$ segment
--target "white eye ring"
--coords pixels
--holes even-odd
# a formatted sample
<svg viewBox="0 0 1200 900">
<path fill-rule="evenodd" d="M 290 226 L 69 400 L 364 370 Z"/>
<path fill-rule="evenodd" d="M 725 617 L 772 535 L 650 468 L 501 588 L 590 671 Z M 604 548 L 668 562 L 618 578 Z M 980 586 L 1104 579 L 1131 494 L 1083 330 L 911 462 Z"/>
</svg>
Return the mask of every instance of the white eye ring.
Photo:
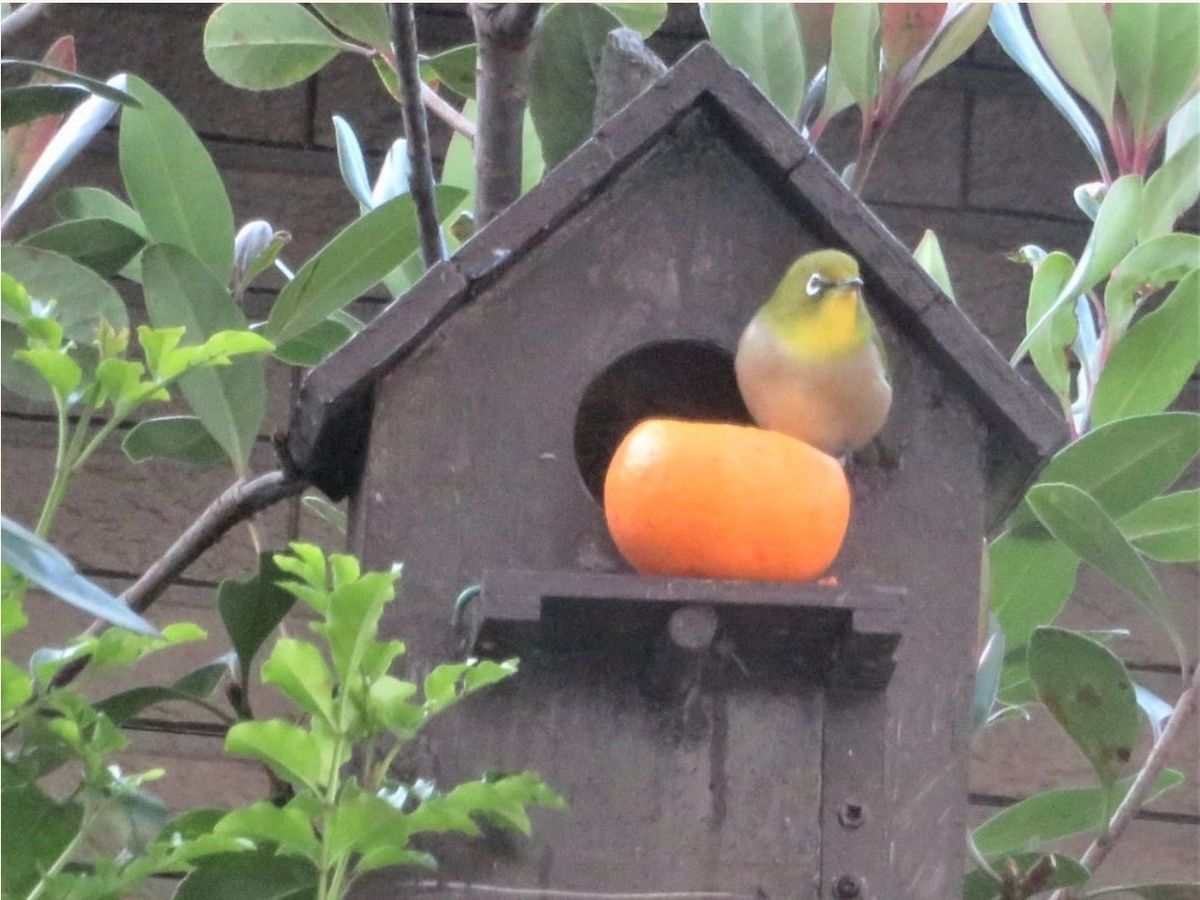
<svg viewBox="0 0 1200 900">
<path fill-rule="evenodd" d="M 807 283 L 805 290 L 807 295 L 814 298 L 820 295 L 830 283 L 818 273 L 813 273 Z"/>
</svg>

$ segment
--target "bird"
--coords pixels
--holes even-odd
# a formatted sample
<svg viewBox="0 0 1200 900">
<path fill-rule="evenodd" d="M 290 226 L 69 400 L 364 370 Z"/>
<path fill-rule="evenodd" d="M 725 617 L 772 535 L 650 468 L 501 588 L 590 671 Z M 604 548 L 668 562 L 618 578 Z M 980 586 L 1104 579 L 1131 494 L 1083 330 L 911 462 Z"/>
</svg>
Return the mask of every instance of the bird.
<svg viewBox="0 0 1200 900">
<path fill-rule="evenodd" d="M 787 434 L 845 462 L 850 453 L 871 443 L 886 421 L 893 397 L 884 346 L 866 305 L 858 262 L 851 255 L 831 248 L 805 254 L 792 263 L 766 302 L 760 307 L 739 337 L 734 360 L 737 384 L 748 411 L 758 427 Z"/>
</svg>

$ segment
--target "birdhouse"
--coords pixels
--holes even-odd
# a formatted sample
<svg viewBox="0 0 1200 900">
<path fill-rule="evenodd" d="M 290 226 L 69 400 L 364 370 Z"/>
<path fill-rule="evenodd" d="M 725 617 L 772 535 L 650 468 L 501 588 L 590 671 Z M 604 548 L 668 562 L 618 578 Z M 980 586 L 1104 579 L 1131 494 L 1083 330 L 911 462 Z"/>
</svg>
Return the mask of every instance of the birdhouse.
<svg viewBox="0 0 1200 900">
<path fill-rule="evenodd" d="M 418 668 L 464 653 L 520 655 L 521 674 L 447 716 L 419 749 L 414 768 L 448 783 L 491 769 L 533 769 L 569 799 L 569 812 L 539 814 L 532 837 L 445 845 L 442 874 L 462 897 L 463 883 L 588 892 L 686 892 L 730 898 L 943 898 L 956 896 L 963 867 L 968 747 L 982 542 L 1065 437 L 1061 423 L 772 105 L 705 44 L 598 128 L 594 136 L 307 378 L 295 408 L 287 448 L 292 464 L 335 498 L 351 496 L 350 546 L 372 567 L 404 561 L 402 594 L 385 626 L 406 639 Z M 606 528 L 601 485 L 621 437 L 647 416 L 748 423 L 731 362 L 739 335 L 791 262 L 807 250 L 838 247 L 859 259 L 867 299 L 891 361 L 894 401 L 877 453 L 851 465 L 853 515 L 829 583 L 788 584 L 639 576 L 623 561 Z M 363 896 L 394 897 L 407 875 L 392 871 L 364 885 Z M 455 599 L 468 585 L 456 621 L 450 625 Z"/>
</svg>

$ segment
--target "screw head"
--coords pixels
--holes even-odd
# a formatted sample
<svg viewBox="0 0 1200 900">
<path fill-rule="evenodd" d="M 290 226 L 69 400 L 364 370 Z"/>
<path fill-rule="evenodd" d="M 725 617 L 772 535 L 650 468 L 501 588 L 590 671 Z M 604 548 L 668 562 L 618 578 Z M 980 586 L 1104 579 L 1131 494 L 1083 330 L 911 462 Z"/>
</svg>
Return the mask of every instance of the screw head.
<svg viewBox="0 0 1200 900">
<path fill-rule="evenodd" d="M 838 819 L 841 825 L 848 829 L 856 829 L 864 823 L 866 816 L 864 807 L 860 804 L 853 802 L 846 802 L 839 808 L 838 815 Z"/>
<path fill-rule="evenodd" d="M 833 888 L 834 897 L 838 900 L 854 900 L 862 896 L 862 882 L 857 876 L 848 874 L 840 876 L 834 881 Z"/>
</svg>

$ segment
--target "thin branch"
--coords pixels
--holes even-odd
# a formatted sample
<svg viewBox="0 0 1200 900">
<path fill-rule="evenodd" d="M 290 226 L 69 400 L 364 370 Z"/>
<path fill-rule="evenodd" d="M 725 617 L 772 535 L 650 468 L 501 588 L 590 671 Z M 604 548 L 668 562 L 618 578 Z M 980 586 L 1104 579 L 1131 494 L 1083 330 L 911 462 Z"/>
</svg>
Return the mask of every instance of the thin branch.
<svg viewBox="0 0 1200 900">
<path fill-rule="evenodd" d="M 218 496 L 145 573 L 120 596 L 138 614 L 148 609 L 179 575 L 237 524 L 258 512 L 305 489 L 307 481 L 292 473 L 279 470 L 262 475 L 240 479 Z M 73 681 L 86 667 L 89 657 L 84 656 L 64 667 L 53 680 L 54 686 L 61 687 Z M 85 634 L 95 634 L 107 624 L 101 620 L 95 620 Z"/>
<path fill-rule="evenodd" d="M 460 133 L 473 143 L 476 136 L 476 126 L 431 87 L 422 81 L 421 85 L 421 96 L 426 108 L 452 128 Z"/>
<path fill-rule="evenodd" d="M 410 190 L 415 205 L 423 259 L 427 270 L 441 261 L 444 256 L 434 194 L 434 178 L 425 108 L 422 99 L 414 11 L 411 3 L 392 3 L 391 8 L 393 39 L 397 60 L 397 71 L 401 94 L 401 109 L 411 171 Z"/>
<path fill-rule="evenodd" d="M 1178 699 L 1166 725 L 1150 752 L 1130 789 L 1113 815 L 1104 831 L 1093 841 L 1079 861 L 1088 872 L 1094 872 L 1104 861 L 1115 844 L 1133 820 L 1160 777 L 1172 748 L 1185 729 L 1191 716 L 1195 714 L 1200 696 L 1200 665 L 1193 672 L 1190 684 Z M 1059 891 L 1051 900 L 1061 900 L 1072 895 Z"/>
<path fill-rule="evenodd" d="M 488 894 L 504 896 L 552 898 L 552 900 L 750 900 L 759 895 L 716 891 L 617 892 L 599 892 L 580 890 L 516 887 L 468 882 L 430 880 L 413 883 L 405 886 L 419 891 L 430 890 Z"/>
<path fill-rule="evenodd" d="M 41 13 L 44 4 L 37 2 L 26 3 L 14 10 L 0 21 L 0 37 L 8 38 L 20 30 L 34 22 Z"/>
<path fill-rule="evenodd" d="M 540 5 L 536 3 L 474 3 L 470 6 L 477 40 L 477 135 L 475 145 L 476 194 L 476 228 L 482 227 L 520 196 L 522 165 L 522 135 L 530 72 L 532 36 Z"/>
</svg>

